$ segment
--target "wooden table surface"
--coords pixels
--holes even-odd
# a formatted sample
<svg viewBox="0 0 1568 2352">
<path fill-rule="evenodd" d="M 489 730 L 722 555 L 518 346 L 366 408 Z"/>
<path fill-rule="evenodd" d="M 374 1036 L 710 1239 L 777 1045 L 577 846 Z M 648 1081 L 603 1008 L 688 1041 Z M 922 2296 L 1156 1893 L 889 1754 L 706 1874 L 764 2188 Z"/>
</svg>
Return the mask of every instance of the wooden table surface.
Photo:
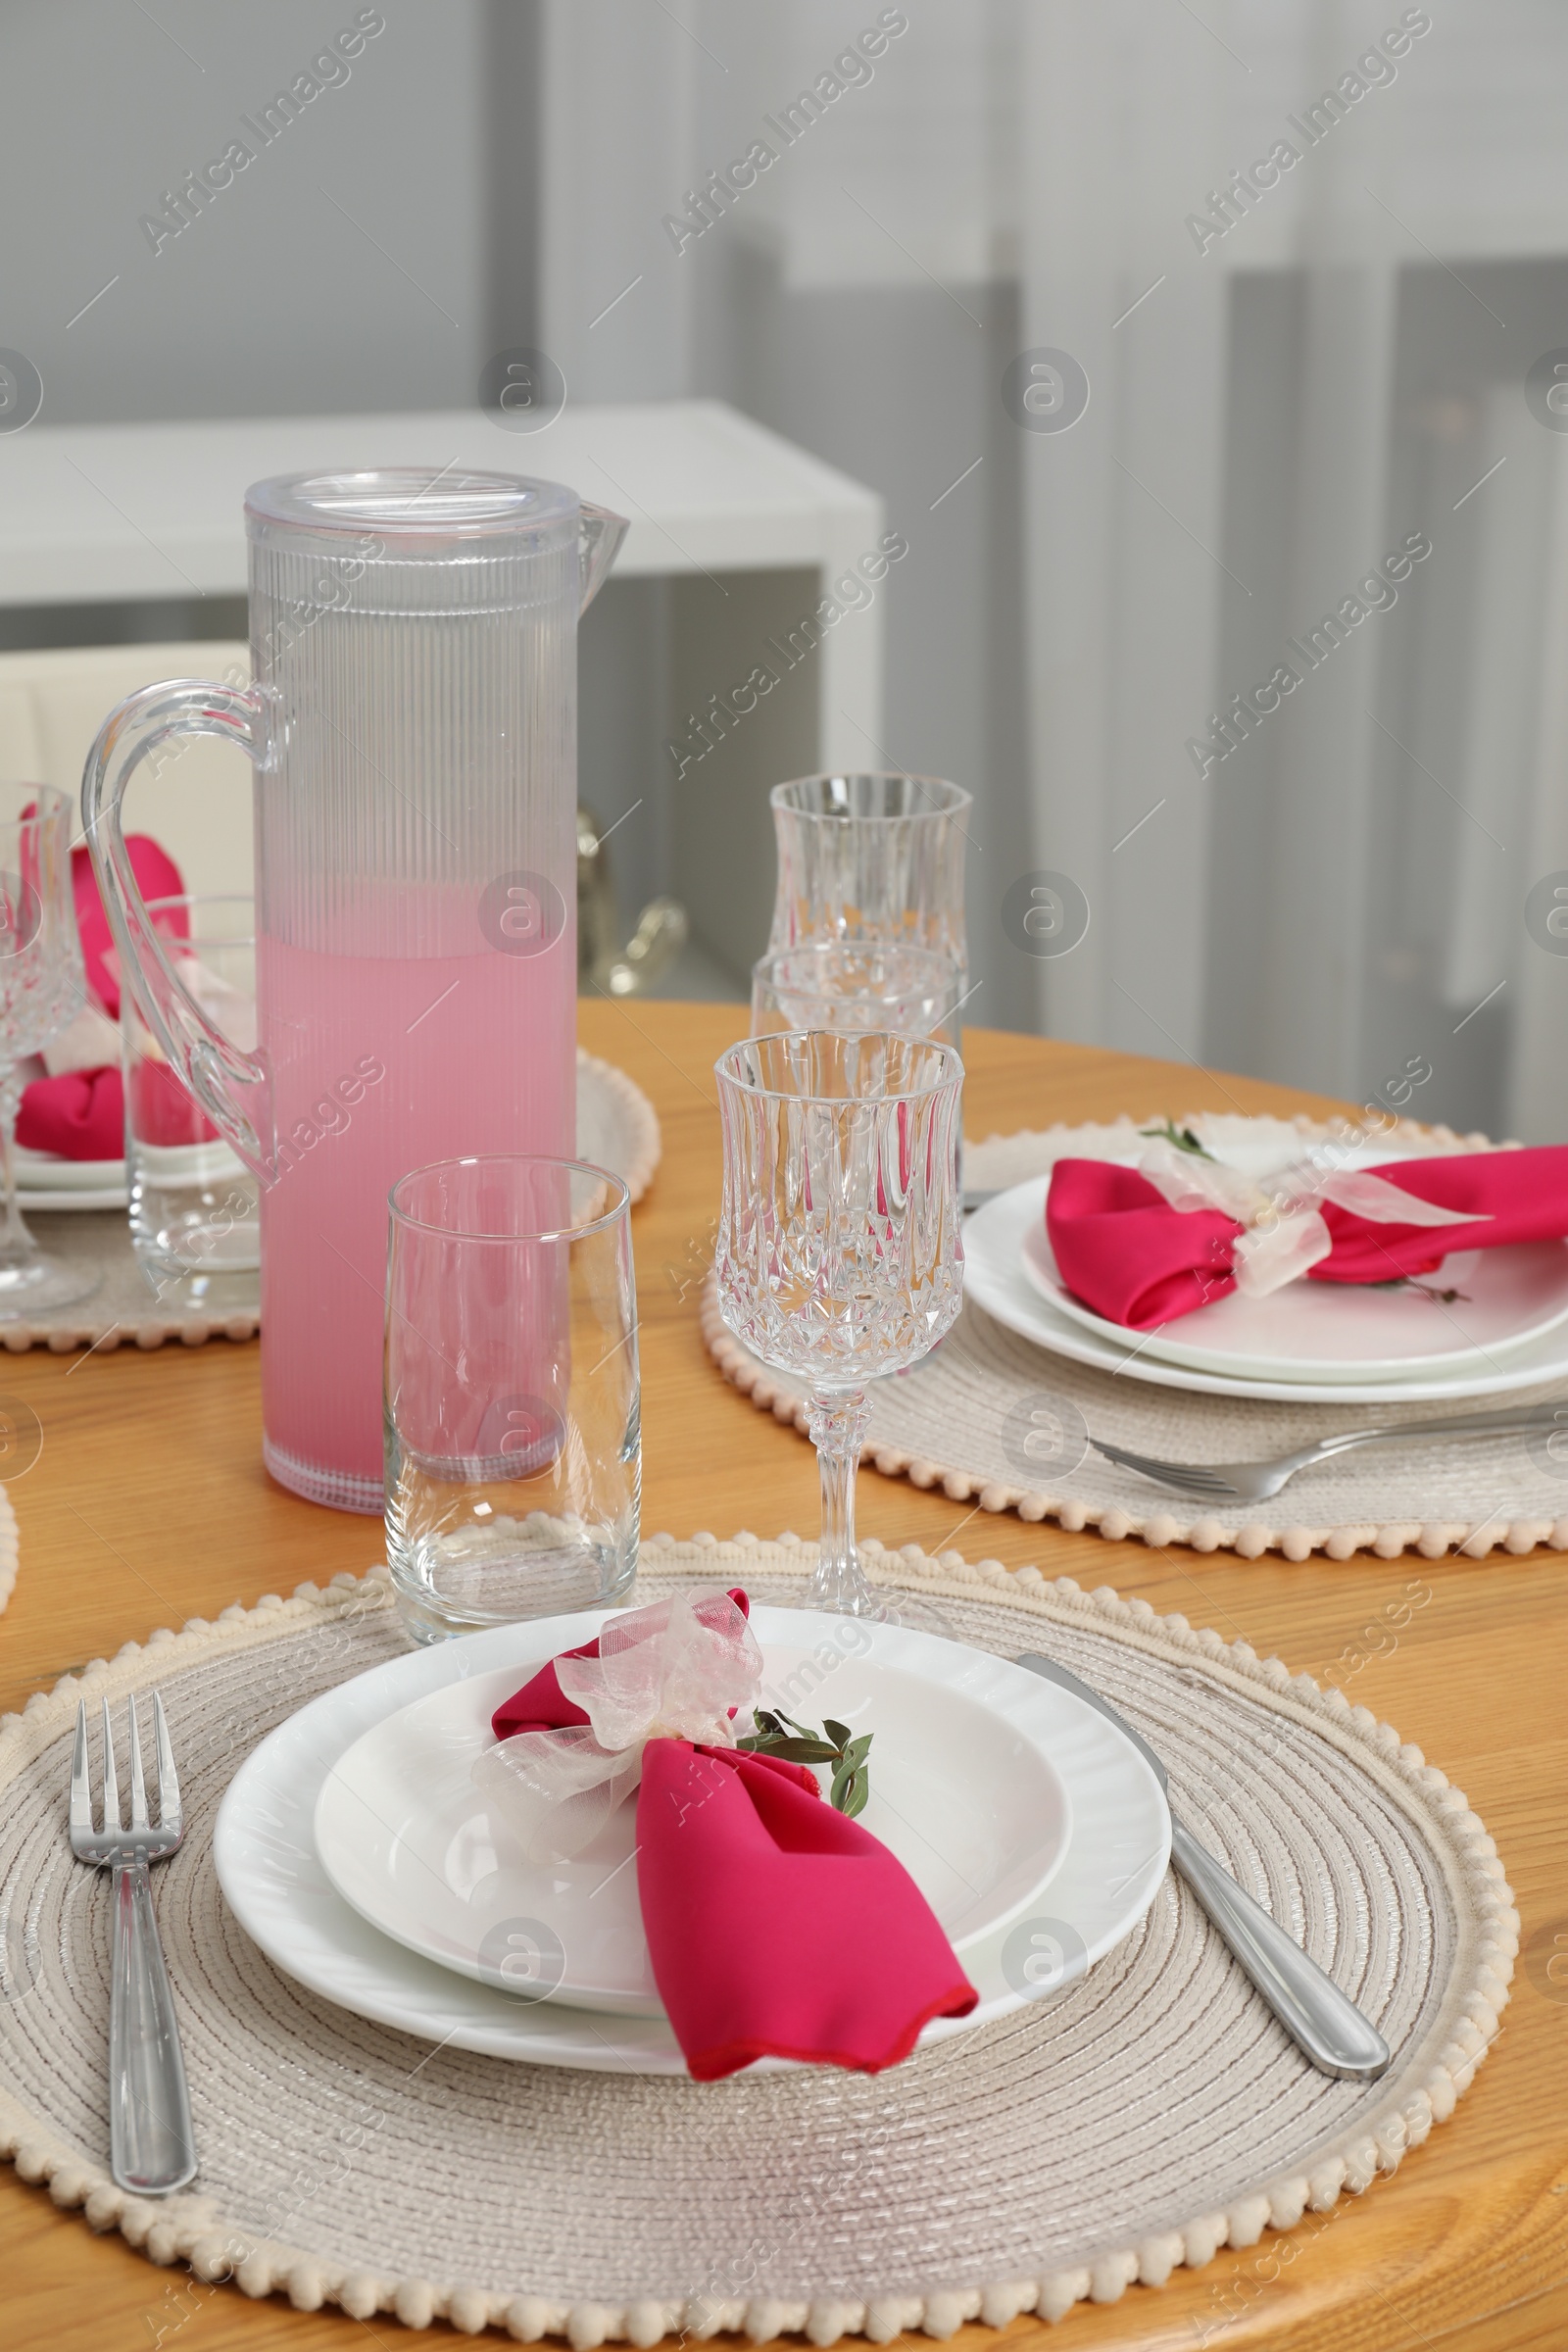
<svg viewBox="0 0 1568 2352">
<path fill-rule="evenodd" d="M 1344 1685 L 1452 1777 L 1494 1834 L 1525 1920 L 1526 1948 L 1497 2041 L 1455 2114 L 1389 2179 L 1296 2230 L 1103 2307 L 1079 2306 L 1056 2332 L 1026 2317 L 1003 2333 L 1081 2347 L 1275 2346 L 1278 2352 L 1561 2352 L 1568 2343 L 1568 1905 L 1565 1565 L 1557 1556 L 1288 1562 L 1147 1547 L 982 1513 L 866 1470 L 858 1490 L 861 1533 L 1112 1586 Z M 44 1445 L 35 1466 L 10 1489 L 21 1526 L 21 1576 L 0 1627 L 0 1707 L 158 1627 L 371 1564 L 380 1547 L 376 1523 L 309 1506 L 271 1484 L 260 1467 L 257 1348 L 216 1341 L 202 1348 L 16 1356 L 0 1366 L 0 1386 L 40 1417 Z M 712 1058 L 745 1025 L 733 1006 L 584 1004 L 582 1042 L 627 1069 L 658 1105 L 664 1161 L 634 1221 L 642 1316 L 646 1531 L 811 1531 L 818 1506 L 810 1447 L 721 1382 L 703 1351 L 696 1314 L 719 1184 Z M 161 2342 L 194 2352 L 273 2346 L 303 2352 L 413 2341 L 389 2316 L 368 2324 L 174 2278 L 0 2169 L 0 2348 L 13 2352 L 144 2352 Z M 972 1136 L 1071 1119 L 1209 1109 L 1327 1109 L 1323 1102 L 1248 1080 L 998 1033 L 968 1032 L 966 1125 Z M 1434 1595 L 1390 1648 L 1377 1634 L 1385 1601 L 1418 1572 Z M 978 2327 L 963 2332 L 966 2352 L 997 2340 Z"/>
</svg>

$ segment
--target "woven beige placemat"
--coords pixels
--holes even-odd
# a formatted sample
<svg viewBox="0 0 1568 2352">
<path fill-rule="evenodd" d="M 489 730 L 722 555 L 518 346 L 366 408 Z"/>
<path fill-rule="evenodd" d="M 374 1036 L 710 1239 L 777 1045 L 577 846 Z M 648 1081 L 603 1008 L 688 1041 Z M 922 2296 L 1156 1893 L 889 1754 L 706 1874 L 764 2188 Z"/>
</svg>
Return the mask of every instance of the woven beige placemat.
<svg viewBox="0 0 1568 2352">
<path fill-rule="evenodd" d="M 1200 1837 L 1330 1970 L 1381 2028 L 1396 2055 L 1383 2082 L 1361 2086 L 1316 2075 L 1289 2042 L 1173 1876 L 1135 1934 L 1069 1989 L 926 2050 L 875 2080 L 806 2069 L 714 2083 L 518 2065 L 424 2043 L 334 2008 L 276 1972 L 225 1912 L 212 1864 L 213 1815 L 235 1767 L 261 1737 L 318 1691 L 404 1647 L 383 1585 L 345 1578 L 126 1646 L 0 1724 L 0 1947 L 11 1969 L 0 2004 L 0 2150 L 95 2228 L 252 2293 L 515 2336 L 568 2333 L 574 2346 L 742 2328 L 758 2341 L 804 2329 L 813 2343 L 1066 2312 L 1292 2226 L 1396 2167 L 1453 2107 L 1497 2030 L 1519 1927 L 1494 1843 L 1457 1789 L 1365 1709 L 1187 1621 L 1060 1579 L 870 1547 L 879 1580 L 937 1595 L 958 1638 L 1001 1654 L 1045 1647 L 1102 1688 L 1162 1748 L 1181 1809 Z M 123 2195 L 106 2177 L 109 1886 L 68 1856 L 63 1806 L 76 1699 L 158 1685 L 169 1710 L 189 1823 L 184 1848 L 153 1878 L 189 2068 L 201 2169 L 194 2191 L 160 2204 Z M 742 1538 L 646 1546 L 639 1599 L 692 1579 L 798 1601 L 813 1560 L 804 1545 Z"/>
<path fill-rule="evenodd" d="M 240 1342 L 254 1337 L 261 1326 L 258 1299 L 217 1312 L 155 1297 L 131 1250 L 125 1210 L 28 1212 L 24 1195 L 21 1205 L 42 1248 L 58 1257 L 94 1266 L 99 1285 L 87 1300 L 31 1321 L 0 1324 L 0 1344 L 15 1353 L 42 1345 L 59 1353 L 85 1347 L 109 1352 L 125 1343 L 149 1349 L 173 1341 L 196 1347 L 217 1336 Z M 634 1202 L 642 1197 L 659 1164 L 662 1144 L 656 1111 L 641 1089 L 617 1066 L 577 1050 L 577 1155 L 624 1177 Z"/>
<path fill-rule="evenodd" d="M 862 1460 L 981 1507 L 1106 1536 L 1255 1556 L 1272 1549 L 1298 1560 L 1319 1551 L 1340 1560 L 1365 1548 L 1391 1558 L 1409 1548 L 1435 1558 L 1454 1547 L 1476 1558 L 1499 1546 L 1520 1554 L 1542 1544 L 1568 1550 L 1568 1462 L 1523 1437 L 1459 1445 L 1436 1440 L 1352 1453 L 1301 1473 L 1271 1503 L 1213 1505 L 1169 1493 L 1089 1450 L 1075 1467 L 1040 1478 L 1041 1443 L 1063 1425 L 1054 1408 L 1061 1399 L 1096 1436 L 1156 1457 L 1193 1463 L 1258 1460 L 1309 1446 L 1337 1430 L 1461 1416 L 1474 1410 L 1568 1396 L 1561 1379 L 1481 1401 L 1301 1405 L 1193 1393 L 1105 1373 L 1036 1347 L 966 1301 L 956 1327 L 936 1350 L 907 1374 L 871 1384 L 871 1426 Z M 1054 1129 L 965 1144 L 965 1183 L 975 1189 L 1000 1189 L 1041 1174 L 1066 1152 L 1108 1155 L 1141 1149 L 1140 1123 L 1128 1119 L 1106 1126 Z M 700 1307 L 704 1338 L 720 1370 L 760 1407 L 807 1432 L 807 1386 L 763 1365 L 723 1326 L 710 1277 Z M 1435 1154 L 1494 1148 L 1486 1138 L 1401 1122 L 1387 1139 Z M 1281 1152 L 1334 1131 L 1303 1117 L 1279 1125 Z M 1250 1122 L 1201 1113 L 1189 1121 L 1220 1146 L 1229 1130 Z"/>
</svg>

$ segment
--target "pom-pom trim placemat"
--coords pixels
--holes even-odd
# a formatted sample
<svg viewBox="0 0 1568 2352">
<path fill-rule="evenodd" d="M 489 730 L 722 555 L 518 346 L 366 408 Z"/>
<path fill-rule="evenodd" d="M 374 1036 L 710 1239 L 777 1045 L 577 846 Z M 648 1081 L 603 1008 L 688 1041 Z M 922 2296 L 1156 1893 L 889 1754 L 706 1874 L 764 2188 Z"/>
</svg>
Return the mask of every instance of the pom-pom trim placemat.
<svg viewBox="0 0 1568 2352">
<path fill-rule="evenodd" d="M 58 1309 L 36 1320 L 0 1323 L 0 1345 L 17 1353 L 40 1345 L 61 1353 L 84 1347 L 109 1351 L 128 1343 L 147 1350 L 174 1341 L 194 1348 L 220 1336 L 239 1343 L 254 1338 L 260 1327 L 259 1303 L 249 1303 L 224 1311 L 155 1299 L 131 1249 L 125 1210 L 28 1212 L 24 1194 L 20 1203 L 43 1246 L 55 1256 L 95 1266 L 99 1288 L 81 1305 Z M 657 1114 L 647 1097 L 629 1076 L 614 1065 L 577 1050 L 577 1153 L 623 1176 L 634 1203 L 645 1194 L 661 1159 L 662 1140 Z"/>
<path fill-rule="evenodd" d="M 1484 1400 L 1338 1406 L 1211 1396 L 1111 1375 L 1034 1346 L 967 1301 L 947 1340 L 907 1374 L 870 1384 L 871 1418 L 862 1460 L 990 1511 L 1056 1521 L 1065 1529 L 1255 1557 L 1271 1549 L 1298 1560 L 1319 1551 L 1341 1561 L 1365 1548 L 1390 1558 L 1411 1548 L 1427 1556 L 1568 1548 L 1568 1461 L 1522 1437 L 1462 1446 L 1436 1441 L 1352 1452 L 1300 1473 L 1273 1502 L 1211 1504 L 1163 1491 L 1092 1450 L 1040 1479 L 1040 1432 L 1084 1425 L 1098 1437 L 1154 1456 L 1194 1462 L 1263 1459 L 1311 1445 L 1345 1426 L 1386 1426 L 1546 1400 L 1566 1394 L 1561 1379 Z M 965 1147 L 965 1184 L 976 1190 L 1002 1189 L 1045 1173 L 1058 1156 L 1134 1153 L 1144 1146 L 1139 1122 L 1126 1121 L 994 1138 Z M 807 1433 L 807 1385 L 760 1363 L 723 1324 L 710 1276 L 699 1308 L 704 1339 L 720 1371 L 760 1408 Z M 1399 1122 L 1384 1140 L 1434 1154 L 1495 1149 L 1487 1138 Z M 1283 1137 L 1317 1143 L 1336 1131 L 1305 1117 L 1280 1123 Z M 1237 1120 L 1200 1113 L 1189 1122 L 1217 1140 Z"/>
<path fill-rule="evenodd" d="M 1458 1789 L 1369 1711 L 1217 1634 L 1066 1580 L 866 1546 L 878 1581 L 931 1596 L 960 1639 L 997 1653 L 1046 1648 L 1100 1687 L 1159 1743 L 1183 1816 L 1377 2022 L 1396 2054 L 1382 2082 L 1356 2085 L 1315 2074 L 1291 2044 L 1172 1875 L 1139 1929 L 1078 1983 L 870 2079 L 807 2068 L 714 2083 L 516 2065 L 420 2041 L 336 2009 L 275 1971 L 225 1912 L 212 1864 L 213 1816 L 233 1770 L 260 1738 L 320 1690 L 405 1647 L 383 1581 L 343 1579 L 129 1644 L 0 1723 L 0 2146 L 24 2177 L 162 2262 L 316 2307 L 593 2345 L 743 2329 L 757 2342 L 803 2329 L 814 2344 L 1065 2313 L 1295 2225 L 1394 2169 L 1453 2108 L 1498 2029 L 1519 1925 L 1494 1843 Z M 190 2075 L 201 2168 L 194 2191 L 161 2202 L 127 2196 L 107 2178 L 110 1886 L 69 1856 L 63 1803 L 76 1702 L 158 1687 L 167 1702 L 185 1798 L 187 1839 L 153 1882 Z M 800 1543 L 706 1537 L 646 1546 L 639 1599 L 698 1581 L 798 1602 L 813 1558 Z"/>
</svg>

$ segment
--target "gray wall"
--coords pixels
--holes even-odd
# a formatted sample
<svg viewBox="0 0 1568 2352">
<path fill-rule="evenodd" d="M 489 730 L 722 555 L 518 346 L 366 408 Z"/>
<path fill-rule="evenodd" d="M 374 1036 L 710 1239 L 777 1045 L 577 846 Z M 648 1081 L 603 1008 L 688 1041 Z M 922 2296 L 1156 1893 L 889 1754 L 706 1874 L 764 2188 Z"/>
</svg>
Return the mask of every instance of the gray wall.
<svg viewBox="0 0 1568 2352">
<path fill-rule="evenodd" d="M 997 908 L 1012 875 L 1037 862 L 1029 837 L 1027 714 L 1023 637 L 1019 435 L 1004 416 L 997 387 L 1018 344 L 1015 290 L 1007 284 L 963 285 L 961 308 L 943 288 L 920 285 L 791 290 L 768 256 L 736 240 L 724 248 L 702 257 L 699 362 L 705 386 L 882 493 L 890 526 L 906 533 L 910 553 L 886 582 L 886 726 L 881 748 L 865 743 L 861 764 L 947 776 L 976 795 L 967 863 L 970 979 L 977 986 L 964 1017 L 981 1026 L 1034 1028 L 1033 971 L 1000 935 Z M 955 489 L 965 457 L 983 462 Z"/>
<path fill-rule="evenodd" d="M 160 0 L 150 15 L 122 0 L 8 0 L 0 16 L 0 220 L 6 224 L 0 345 L 24 351 L 44 377 L 44 417 L 52 423 L 450 406 L 472 398 L 482 361 L 531 318 L 534 234 L 530 177 L 533 7 L 500 0 L 378 0 L 384 26 L 348 65 L 348 79 L 323 90 L 185 227 L 155 254 L 138 222 L 186 172 L 220 155 L 242 127 L 362 14 L 361 0 L 266 0 L 265 7 Z"/>
</svg>

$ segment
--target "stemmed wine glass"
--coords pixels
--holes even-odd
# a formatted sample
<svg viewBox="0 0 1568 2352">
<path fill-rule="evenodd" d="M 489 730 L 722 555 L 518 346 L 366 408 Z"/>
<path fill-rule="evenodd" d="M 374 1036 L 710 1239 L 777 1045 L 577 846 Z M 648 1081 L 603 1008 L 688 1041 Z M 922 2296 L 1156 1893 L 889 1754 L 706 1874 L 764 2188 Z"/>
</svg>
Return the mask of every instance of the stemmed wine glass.
<svg viewBox="0 0 1568 2352">
<path fill-rule="evenodd" d="M 854 1533 L 854 1484 L 869 1414 L 864 1382 L 915 1362 L 949 1330 L 962 1303 L 962 1271 L 957 1156 L 962 1064 L 953 1048 L 882 1032 L 852 1034 L 808 1031 L 754 1038 L 730 1049 L 716 1063 L 723 1148 L 723 1189 L 715 1254 L 718 1300 L 725 1323 L 764 1363 L 811 1383 L 808 1427 L 819 1457 L 822 1500 L 821 1555 L 805 1605 L 836 1613 L 897 1621 L 859 1567 Z"/>
<path fill-rule="evenodd" d="M 97 1288 L 97 1272 L 61 1263 L 40 1250 L 18 1209 L 14 1158 L 14 1127 L 24 1081 L 19 1065 L 67 1027 L 84 1000 L 84 980 L 73 894 L 71 858 L 74 803 L 60 791 L 33 784 L 0 783 L 0 1172 L 3 1176 L 3 1203 L 0 1207 L 0 1323 L 80 1301 Z"/>
<path fill-rule="evenodd" d="M 779 784 L 770 792 L 779 865 L 769 954 L 819 939 L 935 949 L 951 956 L 961 974 L 965 966 L 964 855 L 969 839 L 965 823 L 973 799 L 964 788 L 942 779 L 898 772 L 813 775 Z"/>
</svg>

